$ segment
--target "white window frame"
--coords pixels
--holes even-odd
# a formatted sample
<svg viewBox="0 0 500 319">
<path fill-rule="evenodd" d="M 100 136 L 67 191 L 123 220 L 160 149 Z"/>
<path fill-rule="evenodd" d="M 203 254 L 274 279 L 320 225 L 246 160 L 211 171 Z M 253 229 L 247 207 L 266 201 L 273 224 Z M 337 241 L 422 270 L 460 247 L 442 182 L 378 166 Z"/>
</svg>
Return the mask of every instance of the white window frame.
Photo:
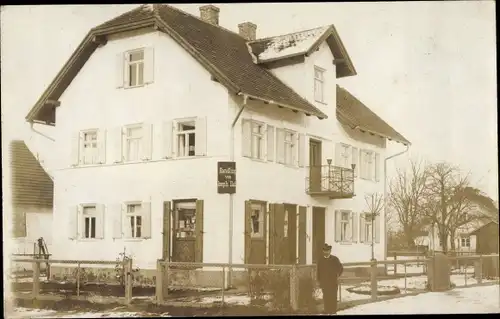
<svg viewBox="0 0 500 319">
<path fill-rule="evenodd" d="M 126 65 L 127 71 L 126 87 L 132 88 L 137 87 L 142 87 L 145 83 L 145 57 L 146 53 L 144 48 L 139 48 L 141 49 L 137 49 L 125 52 L 126 56 Z M 135 61 L 131 61 L 132 55 L 138 53 L 142 53 L 142 59 L 137 60 Z M 134 85 L 131 78 L 132 74 L 131 70 L 133 67 L 136 68 L 136 77 Z M 142 70 L 142 82 L 140 82 L 140 73 Z"/>
<path fill-rule="evenodd" d="M 469 248 L 471 247 L 471 242 L 470 237 L 460 237 L 460 247 Z"/>
<path fill-rule="evenodd" d="M 297 150 L 298 146 L 297 143 L 297 139 L 298 133 L 294 131 L 286 129 L 284 129 L 284 140 L 283 138 L 284 146 L 284 164 L 288 166 L 296 166 L 297 161 L 296 161 L 298 154 Z M 287 157 L 290 151 L 291 157 L 291 158 Z M 290 137 L 290 140 L 287 140 L 287 137 Z"/>
<path fill-rule="evenodd" d="M 350 243 L 352 240 L 352 212 L 350 211 L 341 211 L 340 216 L 341 217 L 339 221 L 340 225 L 341 232 L 340 235 L 340 242 L 345 243 Z M 347 216 L 347 220 L 344 220 L 344 216 Z"/>
<path fill-rule="evenodd" d="M 141 153 L 143 146 L 144 148 L 143 142 L 144 144 L 145 126 L 141 123 L 134 124 L 128 125 L 124 127 L 123 136 L 124 134 L 123 143 L 123 149 L 124 155 L 123 157 L 125 162 L 137 162 L 141 160 Z M 130 144 L 132 140 L 138 140 L 137 157 L 136 159 L 130 159 L 129 152 Z M 140 137 L 133 137 L 129 136 L 129 129 L 140 129 L 141 133 Z"/>
<path fill-rule="evenodd" d="M 266 207 L 267 206 L 262 203 L 252 203 L 251 206 L 251 216 L 253 216 L 254 211 L 258 210 L 260 213 L 258 217 L 259 227 L 259 232 L 254 232 L 254 227 L 252 217 L 250 221 L 251 225 L 251 238 L 258 239 L 264 239 L 265 217 L 266 219 Z"/>
<path fill-rule="evenodd" d="M 348 144 L 344 143 L 340 143 L 341 148 L 342 146 L 342 151 L 340 152 L 340 156 L 342 160 L 341 167 L 350 169 L 351 168 L 352 160 L 352 146 Z"/>
<path fill-rule="evenodd" d="M 99 138 L 99 134 L 98 129 L 88 129 L 80 131 L 80 143 L 79 160 L 82 165 L 95 165 L 99 163 Z M 94 153 L 90 161 L 85 160 L 87 159 L 85 149 L 85 145 L 91 145 L 94 144 L 93 151 Z M 91 134 L 95 135 L 95 140 L 89 142 L 85 140 L 86 134 Z"/>
<path fill-rule="evenodd" d="M 98 219 L 97 205 L 93 204 L 82 204 L 81 207 L 81 215 L 80 219 L 82 223 L 81 234 L 81 239 L 88 240 L 92 240 L 97 239 L 97 228 L 102 226 L 98 225 L 99 217 Z M 92 229 L 91 220 L 93 219 L 95 220 L 94 227 L 94 237 L 91 237 Z M 86 225 L 86 219 L 89 219 L 89 236 L 87 236 Z M 90 213 L 86 213 L 86 209 L 94 209 L 94 211 Z"/>
<path fill-rule="evenodd" d="M 314 97 L 315 101 L 321 103 L 325 104 L 325 87 L 324 83 L 325 83 L 324 75 L 326 71 L 326 70 L 317 66 L 314 66 Z M 319 74 L 319 76 L 316 75 Z"/>
<path fill-rule="evenodd" d="M 250 133 L 251 140 L 250 145 L 251 158 L 264 161 L 266 158 L 267 138 L 266 131 L 267 133 L 267 128 L 265 123 L 259 121 L 251 120 L 250 123 L 250 127 L 251 135 Z M 258 154 L 255 154 L 256 150 L 256 141 L 258 141 Z M 260 127 L 260 132 L 255 132 L 254 129 L 256 127 Z"/>
<path fill-rule="evenodd" d="M 374 229 L 374 221 L 372 218 L 370 213 L 366 213 L 363 215 L 364 221 L 364 242 L 368 244 L 371 244 L 372 240 L 372 236 L 373 236 L 373 240 L 375 243 L 375 234 L 373 233 Z"/>
<path fill-rule="evenodd" d="M 174 143 L 176 157 L 183 158 L 192 157 L 196 156 L 196 118 L 187 118 L 185 119 L 179 119 L 174 121 L 175 128 L 175 132 Z M 195 143 L 192 150 L 192 155 L 189 155 L 190 150 L 189 149 L 189 134 L 193 134 L 193 136 Z M 180 140 L 181 136 L 184 136 L 184 143 L 183 148 L 184 152 L 185 153 L 181 154 L 180 145 Z M 192 125 L 194 129 L 182 131 L 180 129 L 183 125 Z"/>
<path fill-rule="evenodd" d="M 374 152 L 370 150 L 362 149 L 361 152 L 360 170 L 359 174 L 361 179 L 368 180 L 372 180 L 374 175 Z"/>
<path fill-rule="evenodd" d="M 141 239 L 145 236 L 143 235 L 144 219 L 144 215 L 142 209 L 142 203 L 140 202 L 129 202 L 125 203 L 125 226 L 131 228 L 130 231 L 130 239 Z M 139 208 L 139 212 L 133 211 L 135 212 L 130 212 L 129 209 L 132 205 Z M 140 224 L 138 228 L 137 221 L 139 216 L 140 218 Z M 137 229 L 140 229 L 140 236 L 137 236 Z M 130 222 L 131 218 L 134 220 L 133 227 Z"/>
</svg>

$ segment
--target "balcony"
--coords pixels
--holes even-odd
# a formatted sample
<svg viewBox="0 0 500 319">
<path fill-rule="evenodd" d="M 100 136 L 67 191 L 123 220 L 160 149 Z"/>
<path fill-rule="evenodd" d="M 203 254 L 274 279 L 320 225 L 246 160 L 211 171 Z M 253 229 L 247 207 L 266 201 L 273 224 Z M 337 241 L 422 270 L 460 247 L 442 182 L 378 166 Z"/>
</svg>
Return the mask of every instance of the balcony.
<svg viewBox="0 0 500 319">
<path fill-rule="evenodd" d="M 354 168 L 351 169 L 334 166 L 330 165 L 314 166 L 308 167 L 308 175 L 306 178 L 306 193 L 314 197 L 328 197 L 331 199 L 345 199 L 354 197 Z"/>
</svg>

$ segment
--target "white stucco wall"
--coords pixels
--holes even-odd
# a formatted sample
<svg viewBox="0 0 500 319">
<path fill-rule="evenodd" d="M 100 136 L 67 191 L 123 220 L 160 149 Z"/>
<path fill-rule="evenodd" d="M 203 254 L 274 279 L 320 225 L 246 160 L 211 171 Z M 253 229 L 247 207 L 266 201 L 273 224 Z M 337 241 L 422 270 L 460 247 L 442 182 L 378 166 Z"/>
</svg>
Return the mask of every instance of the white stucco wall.
<svg viewBox="0 0 500 319">
<path fill-rule="evenodd" d="M 55 135 L 60 156 L 53 174 L 55 182 L 53 241 L 59 243 L 52 248 L 53 258 L 115 260 L 125 247 L 140 268 L 153 268 L 162 251 L 162 201 L 187 198 L 204 199 L 204 233 L 203 262 L 228 262 L 228 233 L 229 195 L 216 194 L 216 162 L 229 160 L 230 125 L 242 101 L 240 97 L 229 96 L 226 89 L 219 84 L 210 80 L 210 74 L 175 42 L 158 31 L 110 40 L 95 52 L 60 99 L 61 105 L 57 110 Z M 307 206 L 309 231 L 307 261 L 311 263 L 311 206 L 327 207 L 326 228 L 326 241 L 334 245 L 334 253 L 344 261 L 367 261 L 370 257 L 370 246 L 366 244 L 341 245 L 334 242 L 334 209 L 349 209 L 359 212 L 367 209 L 363 194 L 370 192 L 382 192 L 382 182 L 355 180 L 355 198 L 342 200 L 314 199 L 305 193 L 306 169 L 288 167 L 275 163 L 261 163 L 241 156 L 241 119 L 235 129 L 235 159 L 237 163 L 237 192 L 234 198 L 233 262 L 242 263 L 244 254 L 244 200 L 255 199 L 278 203 L 290 203 Z M 314 64 L 327 69 L 326 80 L 331 90 L 326 92 L 326 104 L 316 104 L 321 110 L 329 115 L 329 119 L 323 120 L 252 101 L 241 117 L 258 119 L 278 127 L 285 127 L 323 140 L 323 164 L 329 158 L 333 158 L 335 142 L 343 141 L 359 148 L 374 149 L 384 157 L 384 148 L 353 140 L 343 130 L 335 118 L 335 69 L 332 63 L 333 58 L 327 46 L 323 45 L 320 50 L 307 59 L 305 64 L 276 71 L 286 82 L 312 101 Z M 70 164 L 71 136 L 76 131 L 92 128 L 109 129 L 139 122 L 153 124 L 153 153 L 151 161 L 132 164 L 112 164 L 111 148 L 107 147 L 106 164 L 72 168 Z M 207 156 L 198 158 L 160 160 L 159 136 L 162 121 L 191 116 L 204 116 L 207 120 Z M 154 83 L 140 88 L 117 89 L 115 85 L 115 58 L 118 53 L 144 46 L 155 47 L 155 68 Z M 113 216 L 120 213 L 120 203 L 134 200 L 151 202 L 151 239 L 142 240 L 112 239 L 112 226 Z M 69 220 L 69 207 L 83 203 L 99 203 L 105 205 L 104 240 L 69 240 L 66 230 Z M 380 235 L 381 243 L 376 245 L 376 259 L 383 258 L 384 235 Z M 382 218 L 380 230 L 384 232 Z"/>
<path fill-rule="evenodd" d="M 53 232 L 52 226 L 53 224 L 53 218 L 52 209 L 42 208 L 32 208 L 24 211 L 26 218 L 26 237 L 18 238 L 14 238 L 9 241 L 8 247 L 11 253 L 18 254 L 34 254 L 34 249 L 33 244 L 36 243 L 38 238 L 42 237 L 46 243 L 50 254 L 51 253 Z"/>
</svg>

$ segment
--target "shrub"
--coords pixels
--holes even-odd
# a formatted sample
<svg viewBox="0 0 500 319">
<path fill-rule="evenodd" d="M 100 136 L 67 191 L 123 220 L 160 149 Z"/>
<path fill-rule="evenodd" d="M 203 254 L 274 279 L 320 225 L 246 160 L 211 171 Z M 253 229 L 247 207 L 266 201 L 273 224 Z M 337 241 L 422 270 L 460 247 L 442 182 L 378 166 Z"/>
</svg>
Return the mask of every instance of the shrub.
<svg viewBox="0 0 500 319">
<path fill-rule="evenodd" d="M 115 271 L 116 277 L 118 281 L 121 285 L 123 287 L 125 287 L 125 280 L 126 276 L 125 267 L 125 262 L 126 262 L 132 259 L 131 255 L 127 255 L 124 247 L 124 251 L 120 253 L 116 260 L 118 262 L 115 266 Z M 136 268 L 131 270 L 131 278 L 132 282 L 134 282 L 134 278 L 139 275 L 138 274 L 140 270 L 137 266 Z"/>
</svg>

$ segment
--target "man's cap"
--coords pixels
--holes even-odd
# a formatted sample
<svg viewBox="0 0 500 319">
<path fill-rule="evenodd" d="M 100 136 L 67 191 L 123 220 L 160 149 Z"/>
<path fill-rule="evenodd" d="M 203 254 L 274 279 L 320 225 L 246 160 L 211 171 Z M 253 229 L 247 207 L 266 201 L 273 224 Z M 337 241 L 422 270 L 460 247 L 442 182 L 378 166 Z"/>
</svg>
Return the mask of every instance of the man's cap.
<svg viewBox="0 0 500 319">
<path fill-rule="evenodd" d="M 332 246 L 327 244 L 326 242 L 323 247 L 323 250 L 327 251 L 325 250 L 331 250 L 332 248 Z"/>
</svg>

